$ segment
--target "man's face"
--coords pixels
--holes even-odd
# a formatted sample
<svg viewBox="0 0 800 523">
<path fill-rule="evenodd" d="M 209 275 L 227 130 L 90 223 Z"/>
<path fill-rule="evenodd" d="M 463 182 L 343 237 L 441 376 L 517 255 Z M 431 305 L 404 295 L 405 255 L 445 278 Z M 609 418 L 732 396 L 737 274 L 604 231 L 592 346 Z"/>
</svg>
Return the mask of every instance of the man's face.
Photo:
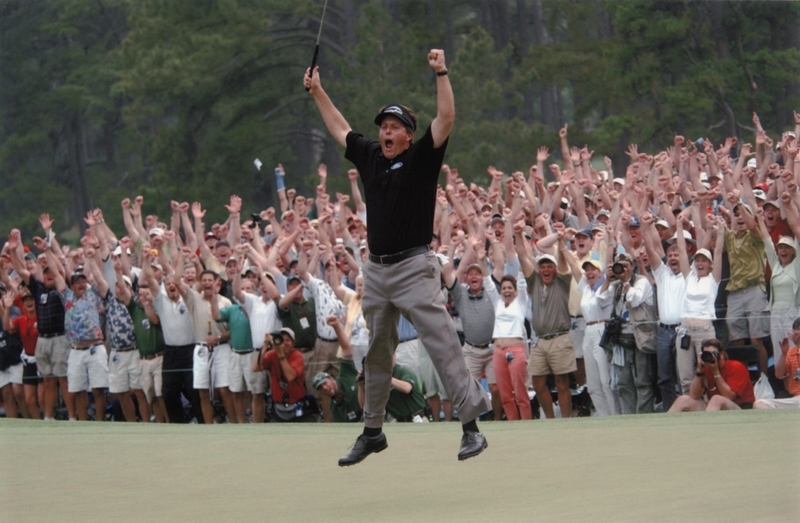
<svg viewBox="0 0 800 523">
<path fill-rule="evenodd" d="M 50 289 L 54 287 L 55 285 L 55 279 L 51 271 L 48 270 L 44 272 L 43 277 L 43 282 L 46 288 Z"/>
<path fill-rule="evenodd" d="M 81 276 L 73 283 L 72 283 L 70 287 L 73 292 L 77 298 L 81 298 L 85 293 L 87 289 L 88 285 L 86 278 L 87 277 Z"/>
<path fill-rule="evenodd" d="M 211 294 L 212 290 L 214 289 L 215 279 L 211 274 L 206 273 L 202 275 L 200 281 L 203 294 L 207 296 Z"/>
<path fill-rule="evenodd" d="M 241 281 L 241 287 L 242 291 L 250 294 L 254 294 L 255 292 L 255 288 L 252 281 L 248 279 L 246 279 Z"/>
<path fill-rule="evenodd" d="M 763 211 L 764 221 L 768 228 L 771 229 L 777 226 L 778 222 L 780 218 L 780 214 L 779 210 L 772 205 L 763 205 Z"/>
<path fill-rule="evenodd" d="M 151 299 L 151 293 L 149 287 L 140 284 L 138 291 L 138 296 L 140 303 L 148 303 Z"/>
<path fill-rule="evenodd" d="M 339 392 L 338 385 L 333 377 L 328 377 L 324 383 L 319 387 L 319 391 L 329 397 L 334 397 Z"/>
<path fill-rule="evenodd" d="M 225 244 L 218 244 L 214 253 L 214 254 L 219 260 L 224 262 L 230 256 L 231 248 Z"/>
<path fill-rule="evenodd" d="M 679 249 L 676 244 L 668 248 L 666 253 L 667 259 L 667 265 L 669 269 L 676 273 L 680 270 L 680 253 Z"/>
<path fill-rule="evenodd" d="M 592 239 L 584 234 L 577 234 L 575 237 L 575 243 L 576 251 L 581 258 L 591 249 L 592 245 Z"/>
<path fill-rule="evenodd" d="M 748 212 L 739 206 L 734 212 L 733 225 L 732 223 L 734 232 L 744 232 L 747 227 L 746 223 L 743 217 L 743 213 Z"/>
<path fill-rule="evenodd" d="M 205 241 L 206 245 L 213 254 L 216 248 L 217 238 L 213 237 L 209 237 L 205 239 Z"/>
<path fill-rule="evenodd" d="M 393 116 L 385 116 L 381 123 L 379 134 L 379 140 L 383 155 L 388 159 L 393 159 L 404 151 L 408 149 L 413 139 L 413 133 L 409 132 L 403 123 L 397 118 Z"/>
<path fill-rule="evenodd" d="M 549 285 L 554 281 L 556 274 L 556 265 L 547 259 L 546 261 L 539 263 L 539 274 L 542 281 L 545 285 Z"/>
<path fill-rule="evenodd" d="M 180 297 L 177 285 L 172 277 L 165 279 L 165 288 L 168 298 L 172 301 L 178 301 Z"/>
<path fill-rule="evenodd" d="M 475 294 L 479 293 L 483 287 L 483 277 L 481 271 L 476 268 L 472 268 L 467 272 L 466 277 L 466 281 L 468 285 L 469 291 Z"/>
<path fill-rule="evenodd" d="M 183 280 L 190 286 L 196 284 L 196 268 L 192 265 L 193 266 L 188 266 L 184 268 L 183 275 Z"/>
<path fill-rule="evenodd" d="M 641 232 L 640 227 L 636 226 L 629 226 L 628 229 L 631 240 L 635 243 L 636 243 L 640 242 L 642 238 L 641 236 Z"/>
<path fill-rule="evenodd" d="M 602 215 L 598 215 L 596 219 L 600 223 L 607 225 L 610 217 L 604 214 L 600 214 Z"/>
<path fill-rule="evenodd" d="M 228 277 L 229 281 L 233 281 L 232 280 L 235 276 L 238 270 L 237 264 L 235 261 L 231 261 L 226 264 L 225 268 L 226 274 Z"/>
<path fill-rule="evenodd" d="M 287 285 L 287 292 L 292 290 L 301 285 L 301 282 L 297 280 L 293 280 L 292 282 Z M 299 292 L 293 301 L 296 303 L 301 304 L 304 302 L 303 292 Z"/>
<path fill-rule="evenodd" d="M 671 232 L 669 228 L 668 227 L 664 227 L 660 225 L 657 225 L 656 228 L 658 232 L 660 240 L 663 241 L 667 241 L 671 236 Z"/>
<path fill-rule="evenodd" d="M 491 227 L 495 234 L 495 236 L 498 240 L 502 241 L 504 234 L 504 224 L 501 220 L 497 220 L 491 223 Z"/>
</svg>

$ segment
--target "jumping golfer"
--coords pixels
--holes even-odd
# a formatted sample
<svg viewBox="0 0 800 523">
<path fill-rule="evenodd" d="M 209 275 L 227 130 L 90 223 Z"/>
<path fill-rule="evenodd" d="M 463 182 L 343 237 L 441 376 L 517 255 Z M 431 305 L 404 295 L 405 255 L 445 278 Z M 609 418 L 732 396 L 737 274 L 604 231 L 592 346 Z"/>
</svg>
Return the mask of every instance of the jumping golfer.
<svg viewBox="0 0 800 523">
<path fill-rule="evenodd" d="M 432 240 L 438 176 L 455 116 L 454 99 L 442 50 L 431 50 L 428 56 L 429 65 L 436 73 L 437 95 L 437 115 L 418 143 L 413 141 L 417 123 L 413 112 L 401 105 L 391 104 L 382 108 L 374 121 L 380 127 L 378 141 L 369 140 L 359 133 L 354 132 L 322 88 L 317 66 L 304 74 L 304 85 L 313 97 L 328 129 L 335 140 L 346 148 L 346 157 L 359 171 L 366 195 L 368 226 L 369 261 L 363 265 L 364 283 L 363 311 L 370 333 L 370 342 L 364 368 L 365 380 L 364 430 L 348 453 L 339 460 L 340 467 L 360 463 L 372 452 L 380 452 L 388 447 L 382 427 L 392 376 L 392 353 L 398 343 L 397 322 L 401 313 L 413 323 L 438 372 L 463 424 L 463 435 L 457 459 L 463 460 L 480 454 L 488 444 L 475 423 L 478 415 L 490 408 L 488 397 L 475 379 L 469 374 L 455 327 L 446 310 L 440 287 L 440 265 L 428 246 Z"/>
</svg>

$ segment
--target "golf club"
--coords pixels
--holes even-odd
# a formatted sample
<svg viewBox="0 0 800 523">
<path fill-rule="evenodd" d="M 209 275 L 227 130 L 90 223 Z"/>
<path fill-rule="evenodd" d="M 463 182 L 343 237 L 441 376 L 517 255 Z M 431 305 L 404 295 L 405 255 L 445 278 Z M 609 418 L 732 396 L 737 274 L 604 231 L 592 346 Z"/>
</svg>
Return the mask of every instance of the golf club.
<svg viewBox="0 0 800 523">
<path fill-rule="evenodd" d="M 315 66 L 316 66 L 319 52 L 319 47 L 325 15 L 327 7 L 328 0 L 325 0 L 324 4 L 317 37 L 315 48 L 312 61 L 311 66 L 309 70 L 309 78 L 312 77 Z M 310 88 L 306 88 L 306 92 L 310 90 Z"/>
</svg>

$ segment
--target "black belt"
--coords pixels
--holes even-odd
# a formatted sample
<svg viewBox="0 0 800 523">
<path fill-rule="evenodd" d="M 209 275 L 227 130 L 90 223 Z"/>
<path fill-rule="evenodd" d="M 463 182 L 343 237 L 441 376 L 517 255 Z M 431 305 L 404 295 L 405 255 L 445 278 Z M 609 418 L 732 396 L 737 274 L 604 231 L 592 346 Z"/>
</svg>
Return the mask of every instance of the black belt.
<svg viewBox="0 0 800 523">
<path fill-rule="evenodd" d="M 39 336 L 39 337 L 47 339 L 49 339 L 65 335 L 64 331 L 60 333 L 50 334 L 44 334 L 40 333 Z"/>
<path fill-rule="evenodd" d="M 249 354 L 253 352 L 254 352 L 255 349 L 249 349 L 251 350 L 239 351 L 233 351 L 237 354 Z"/>
<path fill-rule="evenodd" d="M 159 352 L 145 356 L 141 357 L 146 360 L 151 360 L 163 355 L 163 351 L 159 351 Z"/>
<path fill-rule="evenodd" d="M 659 323 L 659 326 L 663 328 L 674 330 L 678 327 L 679 327 L 680 323 L 678 324 L 669 324 Z"/>
<path fill-rule="evenodd" d="M 539 339 L 549 340 L 563 335 L 567 334 L 567 332 L 561 332 L 559 333 L 549 334 L 547 335 L 539 336 Z"/>
<path fill-rule="evenodd" d="M 490 345 L 490 343 L 484 344 L 482 345 L 474 344 L 468 341 L 465 342 L 474 348 L 483 349 L 487 349 Z"/>
<path fill-rule="evenodd" d="M 338 343 L 338 340 L 336 339 L 329 339 L 319 336 L 318 335 L 318 339 L 319 339 L 326 342 L 333 343 Z"/>
<path fill-rule="evenodd" d="M 298 350 L 302 353 L 306 353 L 309 352 L 313 350 L 313 347 L 309 348 L 305 347 L 296 347 L 294 348 Z"/>
<path fill-rule="evenodd" d="M 113 351 L 118 352 L 127 352 L 131 351 L 136 350 L 136 347 L 127 347 L 129 348 L 117 349 L 112 349 Z"/>
<path fill-rule="evenodd" d="M 413 341 L 418 339 L 418 336 L 416 336 L 411 338 L 400 340 L 399 343 L 403 343 Z"/>
<path fill-rule="evenodd" d="M 84 347 L 80 347 L 72 346 L 72 349 L 82 351 L 87 350 L 94 347 L 103 345 L 100 343 L 95 343 Z"/>
<path fill-rule="evenodd" d="M 370 253 L 369 256 L 370 261 L 385 266 L 395 264 L 417 255 L 426 253 L 430 251 L 429 245 L 416 247 L 393 254 L 383 255 L 377 255 Z"/>
</svg>

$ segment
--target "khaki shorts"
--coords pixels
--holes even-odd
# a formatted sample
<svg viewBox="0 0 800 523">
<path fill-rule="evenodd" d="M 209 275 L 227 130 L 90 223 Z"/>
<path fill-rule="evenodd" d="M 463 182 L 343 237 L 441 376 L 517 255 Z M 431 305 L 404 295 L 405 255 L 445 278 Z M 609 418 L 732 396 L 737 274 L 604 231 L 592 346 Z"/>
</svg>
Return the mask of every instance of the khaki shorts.
<svg viewBox="0 0 800 523">
<path fill-rule="evenodd" d="M 193 389 L 204 390 L 208 389 L 213 385 L 214 388 L 223 388 L 229 386 L 230 374 L 229 370 L 231 349 L 229 344 L 226 343 L 215 346 L 209 358 L 209 347 L 199 344 L 195 346 L 193 357 Z"/>
<path fill-rule="evenodd" d="M 528 373 L 532 376 L 562 375 L 574 372 L 577 368 L 575 358 L 575 353 L 570 335 L 566 333 L 550 339 L 539 338 L 537 344 L 532 348 L 528 366 Z"/>
<path fill-rule="evenodd" d="M 231 392 L 240 393 L 246 390 L 254 394 L 264 394 L 266 391 L 266 371 L 253 372 L 253 362 L 260 356 L 260 351 L 255 350 L 249 353 L 240 353 L 232 350 L 230 362 L 230 383 L 229 387 Z"/>
<path fill-rule="evenodd" d="M 71 347 L 65 335 L 50 338 L 38 337 L 35 350 L 35 354 L 38 371 L 42 377 L 66 377 L 68 370 L 68 361 Z"/>
<path fill-rule="evenodd" d="M 109 373 L 109 393 L 114 394 L 127 392 L 133 389 L 141 389 L 140 377 L 141 371 L 140 357 L 138 351 L 139 350 L 120 351 L 112 350 L 108 363 Z"/>
<path fill-rule="evenodd" d="M 145 392 L 148 402 L 152 403 L 156 397 L 162 397 L 162 380 L 163 354 L 151 359 L 140 358 L 141 369 L 140 380 L 141 389 Z"/>
<path fill-rule="evenodd" d="M 488 384 L 496 384 L 496 379 L 493 360 L 493 348 L 491 345 L 486 348 L 477 348 L 467 342 L 463 346 L 463 351 L 467 367 L 472 377 L 479 381 L 485 372 Z"/>
<path fill-rule="evenodd" d="M 765 292 L 758 284 L 750 287 L 730 292 L 727 301 L 728 308 L 726 316 L 729 333 L 729 339 L 733 341 L 743 339 L 757 339 L 766 337 L 770 335 L 770 309 Z"/>
<path fill-rule="evenodd" d="M 83 392 L 91 389 L 98 389 L 107 388 L 109 384 L 108 377 L 108 357 L 105 345 L 97 344 L 82 350 L 72 348 L 68 360 L 68 392 L 73 393 Z"/>
</svg>

